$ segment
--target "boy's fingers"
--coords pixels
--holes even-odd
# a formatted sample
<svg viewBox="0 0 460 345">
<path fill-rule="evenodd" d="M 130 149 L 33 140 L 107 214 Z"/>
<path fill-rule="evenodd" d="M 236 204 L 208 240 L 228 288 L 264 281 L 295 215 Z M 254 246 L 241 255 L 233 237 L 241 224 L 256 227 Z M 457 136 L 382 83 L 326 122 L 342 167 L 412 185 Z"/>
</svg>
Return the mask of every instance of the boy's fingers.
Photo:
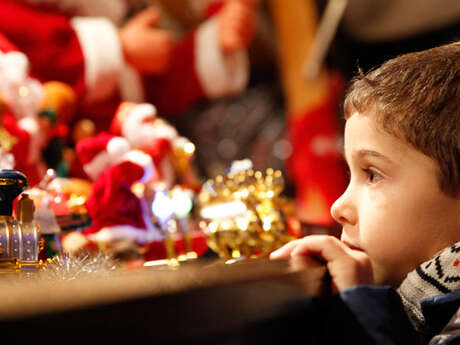
<svg viewBox="0 0 460 345">
<path fill-rule="evenodd" d="M 311 235 L 299 239 L 293 240 L 277 250 L 271 253 L 270 258 L 277 258 L 289 256 L 308 255 L 312 255 L 317 256 L 325 261 L 329 261 L 334 259 L 338 256 L 346 255 L 346 250 L 348 247 L 337 239 L 331 236 L 323 235 Z"/>
<path fill-rule="evenodd" d="M 343 256 L 348 255 L 346 251 L 348 247 L 335 237 L 324 235 L 312 235 L 304 238 L 304 241 L 302 241 L 291 251 L 291 256 L 310 254 L 318 257 L 328 262 L 334 260 Z"/>
<path fill-rule="evenodd" d="M 298 244 L 301 239 L 297 239 L 290 242 L 289 242 L 280 248 L 274 251 L 270 254 L 270 259 L 276 259 L 283 258 L 291 256 L 291 253 L 295 248 Z"/>
<path fill-rule="evenodd" d="M 289 243 L 286 248 L 282 247 L 279 254 L 276 251 L 273 258 L 305 255 L 312 256 L 327 262 L 328 271 L 332 278 L 333 291 L 335 292 L 360 284 L 373 284 L 371 261 L 366 253 L 351 249 L 335 237 L 324 235 L 312 235 Z"/>
</svg>

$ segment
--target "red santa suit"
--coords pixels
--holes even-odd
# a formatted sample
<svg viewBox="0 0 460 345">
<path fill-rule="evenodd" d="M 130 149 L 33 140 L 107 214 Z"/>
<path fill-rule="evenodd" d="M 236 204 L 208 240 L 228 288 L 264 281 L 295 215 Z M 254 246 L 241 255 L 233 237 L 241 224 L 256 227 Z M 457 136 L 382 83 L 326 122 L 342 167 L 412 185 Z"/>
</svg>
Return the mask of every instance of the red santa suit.
<svg viewBox="0 0 460 345">
<path fill-rule="evenodd" d="M 28 177 L 29 182 L 32 186 L 39 181 L 46 168 L 41 159 L 41 151 L 47 142 L 47 134 L 43 135 L 40 130 L 40 126 L 37 117 L 43 96 L 42 85 L 35 79 L 30 76 L 28 59 L 23 53 L 18 51 L 15 46 L 0 34 L 0 97 L 6 105 L 4 112 L 1 116 L 1 125 L 0 134 L 1 138 L 2 168 L 13 168 L 22 172 Z"/>
<path fill-rule="evenodd" d="M 1 0 L 0 5 L 0 30 L 29 57 L 33 74 L 42 80 L 60 80 L 72 86 L 81 100 L 82 111 L 86 117 L 94 120 L 98 131 L 107 129 L 118 105 L 121 100 L 140 102 L 144 100 L 154 104 L 158 108 L 160 115 L 176 114 L 182 112 L 198 101 L 207 98 L 214 98 L 240 92 L 246 86 L 248 79 L 248 62 L 246 50 L 224 55 L 219 48 L 217 33 L 217 21 L 212 17 L 178 42 L 174 49 L 167 73 L 161 76 L 141 75 L 125 63 L 116 25 L 124 16 L 127 10 L 122 0 Z M 110 10 L 110 18 L 94 17 L 103 12 L 107 14 L 106 10 Z"/>
</svg>

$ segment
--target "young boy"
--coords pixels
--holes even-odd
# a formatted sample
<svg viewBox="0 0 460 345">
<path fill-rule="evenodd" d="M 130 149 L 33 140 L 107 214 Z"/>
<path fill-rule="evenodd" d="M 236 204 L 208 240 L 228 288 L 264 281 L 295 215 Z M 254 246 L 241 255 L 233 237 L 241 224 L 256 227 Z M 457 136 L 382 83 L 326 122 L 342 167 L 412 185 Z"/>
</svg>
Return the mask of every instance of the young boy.
<svg viewBox="0 0 460 345">
<path fill-rule="evenodd" d="M 342 343 L 408 344 L 413 343 L 447 344 L 460 343 L 460 83 L 460 42 L 416 53 L 407 54 L 388 61 L 379 68 L 356 78 L 347 94 L 344 105 L 345 119 L 345 158 L 350 170 L 350 182 L 345 192 L 331 207 L 332 216 L 343 226 L 341 240 L 328 236 L 309 236 L 289 243 L 271 255 L 272 259 L 300 255 L 310 255 L 325 261 L 331 278 L 332 297 L 319 299 L 306 299 L 304 311 L 291 319 L 300 322 L 299 315 L 305 317 L 302 328 L 309 327 L 311 339 L 320 344 L 343 337 Z"/>
</svg>

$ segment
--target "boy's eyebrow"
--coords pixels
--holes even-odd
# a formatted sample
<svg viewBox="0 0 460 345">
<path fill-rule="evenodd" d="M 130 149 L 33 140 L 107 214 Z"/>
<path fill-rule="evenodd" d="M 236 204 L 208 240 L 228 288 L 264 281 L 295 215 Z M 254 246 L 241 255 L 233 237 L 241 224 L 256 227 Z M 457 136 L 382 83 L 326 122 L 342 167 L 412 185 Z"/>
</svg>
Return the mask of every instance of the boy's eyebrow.
<svg viewBox="0 0 460 345">
<path fill-rule="evenodd" d="M 356 152 L 357 155 L 362 157 L 369 156 L 375 157 L 383 160 L 387 162 L 388 163 L 392 163 L 392 162 L 389 158 L 382 154 L 376 151 L 367 149 L 361 149 Z"/>
</svg>

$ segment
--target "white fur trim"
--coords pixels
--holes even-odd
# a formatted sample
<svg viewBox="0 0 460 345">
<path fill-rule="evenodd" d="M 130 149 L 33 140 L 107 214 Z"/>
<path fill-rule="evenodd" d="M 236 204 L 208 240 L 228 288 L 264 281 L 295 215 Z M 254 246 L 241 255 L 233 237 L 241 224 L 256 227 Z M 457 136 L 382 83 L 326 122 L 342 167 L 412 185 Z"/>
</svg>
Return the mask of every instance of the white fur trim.
<svg viewBox="0 0 460 345">
<path fill-rule="evenodd" d="M 15 51 L 6 53 L 0 52 L 0 93 L 12 110 L 17 119 L 25 117 L 35 117 L 37 113 L 43 97 L 43 89 L 41 84 L 35 79 L 29 77 L 29 62 L 26 56 L 20 52 Z"/>
<path fill-rule="evenodd" d="M 205 21 L 197 30 L 195 44 L 195 68 L 202 86 L 206 94 L 210 98 L 215 98 L 238 93 L 244 90 L 248 82 L 249 76 L 249 64 L 247 51 L 243 50 L 230 54 L 224 55 L 219 46 L 217 21 L 215 18 Z"/>
<path fill-rule="evenodd" d="M 111 242 L 119 240 L 134 240 L 139 243 L 145 243 L 160 239 L 161 239 L 160 233 L 148 231 L 147 230 L 127 225 L 116 225 L 114 226 L 106 227 L 102 229 L 96 233 L 88 235 L 88 238 L 93 241 L 100 242 Z"/>
<path fill-rule="evenodd" d="M 173 140 L 177 138 L 178 137 L 178 133 L 176 129 L 171 125 L 165 121 L 161 119 L 156 120 L 156 121 L 153 126 L 152 133 L 152 137 L 157 138 L 165 138 L 169 140 Z"/>
<path fill-rule="evenodd" d="M 0 169 L 13 169 L 15 164 L 15 159 L 12 153 L 7 152 L 0 147 Z M 37 215 L 37 213 L 34 214 Z"/>
<path fill-rule="evenodd" d="M 14 51 L 6 53 L 0 55 L 2 68 L 3 76 L 4 77 L 8 78 L 10 82 L 16 85 L 23 83 L 28 76 L 29 66 L 29 62 L 27 57 L 21 52 Z"/>
<path fill-rule="evenodd" d="M 145 101 L 144 89 L 140 74 L 132 67 L 126 64 L 125 64 L 121 71 L 119 82 L 119 88 L 122 100 L 125 101 L 139 103 Z"/>
<path fill-rule="evenodd" d="M 123 155 L 127 153 L 131 148 L 128 141 L 124 138 L 120 137 L 114 137 L 107 142 L 106 149 L 102 151 L 93 158 L 91 162 L 88 163 L 83 166 L 84 171 L 95 181 L 103 171 L 110 166 L 122 160 Z"/>
<path fill-rule="evenodd" d="M 130 143 L 133 147 L 142 148 L 150 146 L 152 142 L 151 124 L 144 123 L 144 120 L 149 118 L 154 119 L 157 113 L 156 108 L 152 104 L 148 103 L 141 103 L 143 104 L 136 105 L 130 112 L 127 117 L 124 121 L 122 125 L 122 135 L 127 138 Z"/>
<path fill-rule="evenodd" d="M 115 91 L 118 86 L 119 75 L 124 63 L 121 45 L 116 28 L 109 20 L 101 17 L 97 18 L 93 18 L 75 17 L 70 21 L 78 37 L 83 53 L 85 60 L 85 79 L 87 88 L 86 101 L 92 102 L 107 98 Z"/>
<path fill-rule="evenodd" d="M 108 153 L 110 156 L 115 158 L 120 156 L 124 154 L 129 151 L 131 147 L 129 143 L 125 138 L 119 137 L 113 137 L 107 144 L 106 149 Z"/>
<path fill-rule="evenodd" d="M 187 138 L 182 136 L 177 136 L 179 137 L 175 137 L 172 141 L 172 146 L 175 148 L 182 148 L 187 144 L 192 142 Z"/>
<path fill-rule="evenodd" d="M 23 118 L 17 122 L 19 127 L 28 132 L 30 136 L 28 155 L 27 159 L 29 164 L 34 164 L 38 162 L 40 158 L 41 150 L 43 147 L 47 136 L 41 134 L 36 118 L 25 117 L 27 118 Z"/>
<path fill-rule="evenodd" d="M 105 150 L 94 157 L 90 163 L 84 164 L 83 168 L 87 175 L 94 181 L 98 178 L 101 173 L 110 165 L 112 158 Z"/>
<path fill-rule="evenodd" d="M 121 158 L 120 162 L 127 161 L 140 165 L 144 170 L 144 174 L 138 182 L 144 183 L 148 182 L 152 178 L 154 171 L 154 166 L 152 158 L 147 154 L 139 150 L 130 150 L 124 154 Z"/>
<path fill-rule="evenodd" d="M 144 103 L 136 105 L 131 111 L 130 114 L 133 118 L 140 119 L 144 119 L 148 117 L 152 117 L 153 118 L 156 116 L 157 112 L 156 108 L 151 104 L 149 103 Z"/>
</svg>

